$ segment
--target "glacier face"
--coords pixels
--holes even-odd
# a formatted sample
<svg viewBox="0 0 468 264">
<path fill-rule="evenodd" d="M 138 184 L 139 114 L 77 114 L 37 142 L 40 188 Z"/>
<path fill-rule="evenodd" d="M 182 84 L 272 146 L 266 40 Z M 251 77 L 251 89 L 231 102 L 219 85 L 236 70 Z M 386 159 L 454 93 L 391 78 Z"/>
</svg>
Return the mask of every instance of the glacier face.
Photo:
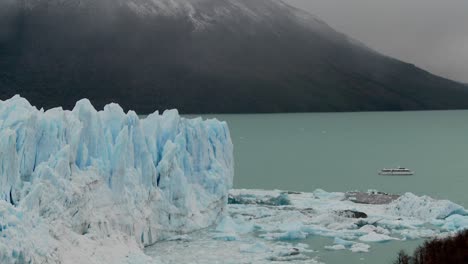
<svg viewBox="0 0 468 264">
<path fill-rule="evenodd" d="M 101 111 L 96 111 L 88 100 L 80 100 L 71 112 L 57 108 L 46 111 L 35 109 L 26 99 L 16 96 L 0 103 L 0 263 L 29 262 L 66 263 L 77 257 L 84 263 L 119 263 L 134 255 L 143 258 L 140 248 L 167 237 L 207 227 L 215 223 L 224 212 L 229 188 L 232 184 L 233 172 L 233 148 L 227 124 L 216 120 L 186 119 L 179 116 L 176 110 L 166 111 L 161 115 L 157 112 L 141 119 L 132 110 L 126 114 L 117 104 L 109 104 Z M 121 250 L 113 253 L 107 252 L 120 246 Z M 105 259 L 96 259 L 96 254 Z"/>
</svg>

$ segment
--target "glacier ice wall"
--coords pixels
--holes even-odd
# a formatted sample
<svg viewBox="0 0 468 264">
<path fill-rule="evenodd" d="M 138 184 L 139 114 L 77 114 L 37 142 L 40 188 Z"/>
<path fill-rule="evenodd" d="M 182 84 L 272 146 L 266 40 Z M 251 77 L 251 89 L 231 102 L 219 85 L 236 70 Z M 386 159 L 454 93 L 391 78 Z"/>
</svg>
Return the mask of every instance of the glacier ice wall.
<svg viewBox="0 0 468 264">
<path fill-rule="evenodd" d="M 125 113 L 119 105 L 109 104 L 101 111 L 96 111 L 88 100 L 80 100 L 71 112 L 57 108 L 46 111 L 35 109 L 26 99 L 16 96 L 0 103 L 0 263 L 29 262 L 66 263 L 76 250 L 75 243 L 84 244 L 96 249 L 92 243 L 101 239 L 113 239 L 141 247 L 176 234 L 189 232 L 212 225 L 222 215 L 226 205 L 228 191 L 232 185 L 233 171 L 233 148 L 227 124 L 216 120 L 186 119 L 179 116 L 176 110 L 166 111 L 161 115 L 157 112 L 141 119 L 132 111 Z M 77 256 L 86 257 L 87 252 L 75 252 Z M 115 259 L 107 259 L 104 263 Z"/>
</svg>

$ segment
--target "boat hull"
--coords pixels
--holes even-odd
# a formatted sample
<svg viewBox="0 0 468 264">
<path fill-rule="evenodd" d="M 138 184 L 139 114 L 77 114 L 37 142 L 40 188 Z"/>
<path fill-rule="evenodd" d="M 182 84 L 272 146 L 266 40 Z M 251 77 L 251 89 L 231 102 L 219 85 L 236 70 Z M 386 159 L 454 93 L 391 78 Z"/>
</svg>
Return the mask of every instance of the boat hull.
<svg viewBox="0 0 468 264">
<path fill-rule="evenodd" d="M 396 173 L 379 173 L 379 175 L 384 176 L 410 176 L 414 175 L 414 173 L 408 172 L 404 173 L 400 173 L 394 172 Z"/>
</svg>

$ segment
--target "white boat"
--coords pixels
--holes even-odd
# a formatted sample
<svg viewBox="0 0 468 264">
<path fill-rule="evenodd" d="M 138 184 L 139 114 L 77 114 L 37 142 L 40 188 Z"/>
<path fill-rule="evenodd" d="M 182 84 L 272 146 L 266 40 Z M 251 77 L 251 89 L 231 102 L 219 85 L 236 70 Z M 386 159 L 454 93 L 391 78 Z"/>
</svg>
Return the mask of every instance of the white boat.
<svg viewBox="0 0 468 264">
<path fill-rule="evenodd" d="M 407 176 L 414 175 L 414 172 L 409 169 L 401 167 L 397 167 L 399 168 L 387 169 L 386 168 L 382 169 L 379 173 L 379 175 L 390 176 Z"/>
</svg>

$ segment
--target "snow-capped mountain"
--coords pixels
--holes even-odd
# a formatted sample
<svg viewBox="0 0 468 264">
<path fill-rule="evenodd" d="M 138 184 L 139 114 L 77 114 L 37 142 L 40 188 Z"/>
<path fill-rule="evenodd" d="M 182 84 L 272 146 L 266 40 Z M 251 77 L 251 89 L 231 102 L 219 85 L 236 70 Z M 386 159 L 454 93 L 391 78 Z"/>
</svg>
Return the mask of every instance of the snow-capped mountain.
<svg viewBox="0 0 468 264">
<path fill-rule="evenodd" d="M 463 85 L 435 76 L 416 67 L 382 55 L 334 30 L 318 18 L 304 11 L 292 7 L 280 0 L 24 0 L 20 1 L 6 0 L 0 4 L 0 89 L 4 98 L 20 92 L 35 104 L 46 107 L 62 105 L 70 109 L 77 99 L 88 97 L 99 107 L 112 100 L 126 107 L 149 113 L 154 109 L 178 108 L 183 112 L 262 112 L 444 109 L 468 107 L 468 89 Z"/>
</svg>

